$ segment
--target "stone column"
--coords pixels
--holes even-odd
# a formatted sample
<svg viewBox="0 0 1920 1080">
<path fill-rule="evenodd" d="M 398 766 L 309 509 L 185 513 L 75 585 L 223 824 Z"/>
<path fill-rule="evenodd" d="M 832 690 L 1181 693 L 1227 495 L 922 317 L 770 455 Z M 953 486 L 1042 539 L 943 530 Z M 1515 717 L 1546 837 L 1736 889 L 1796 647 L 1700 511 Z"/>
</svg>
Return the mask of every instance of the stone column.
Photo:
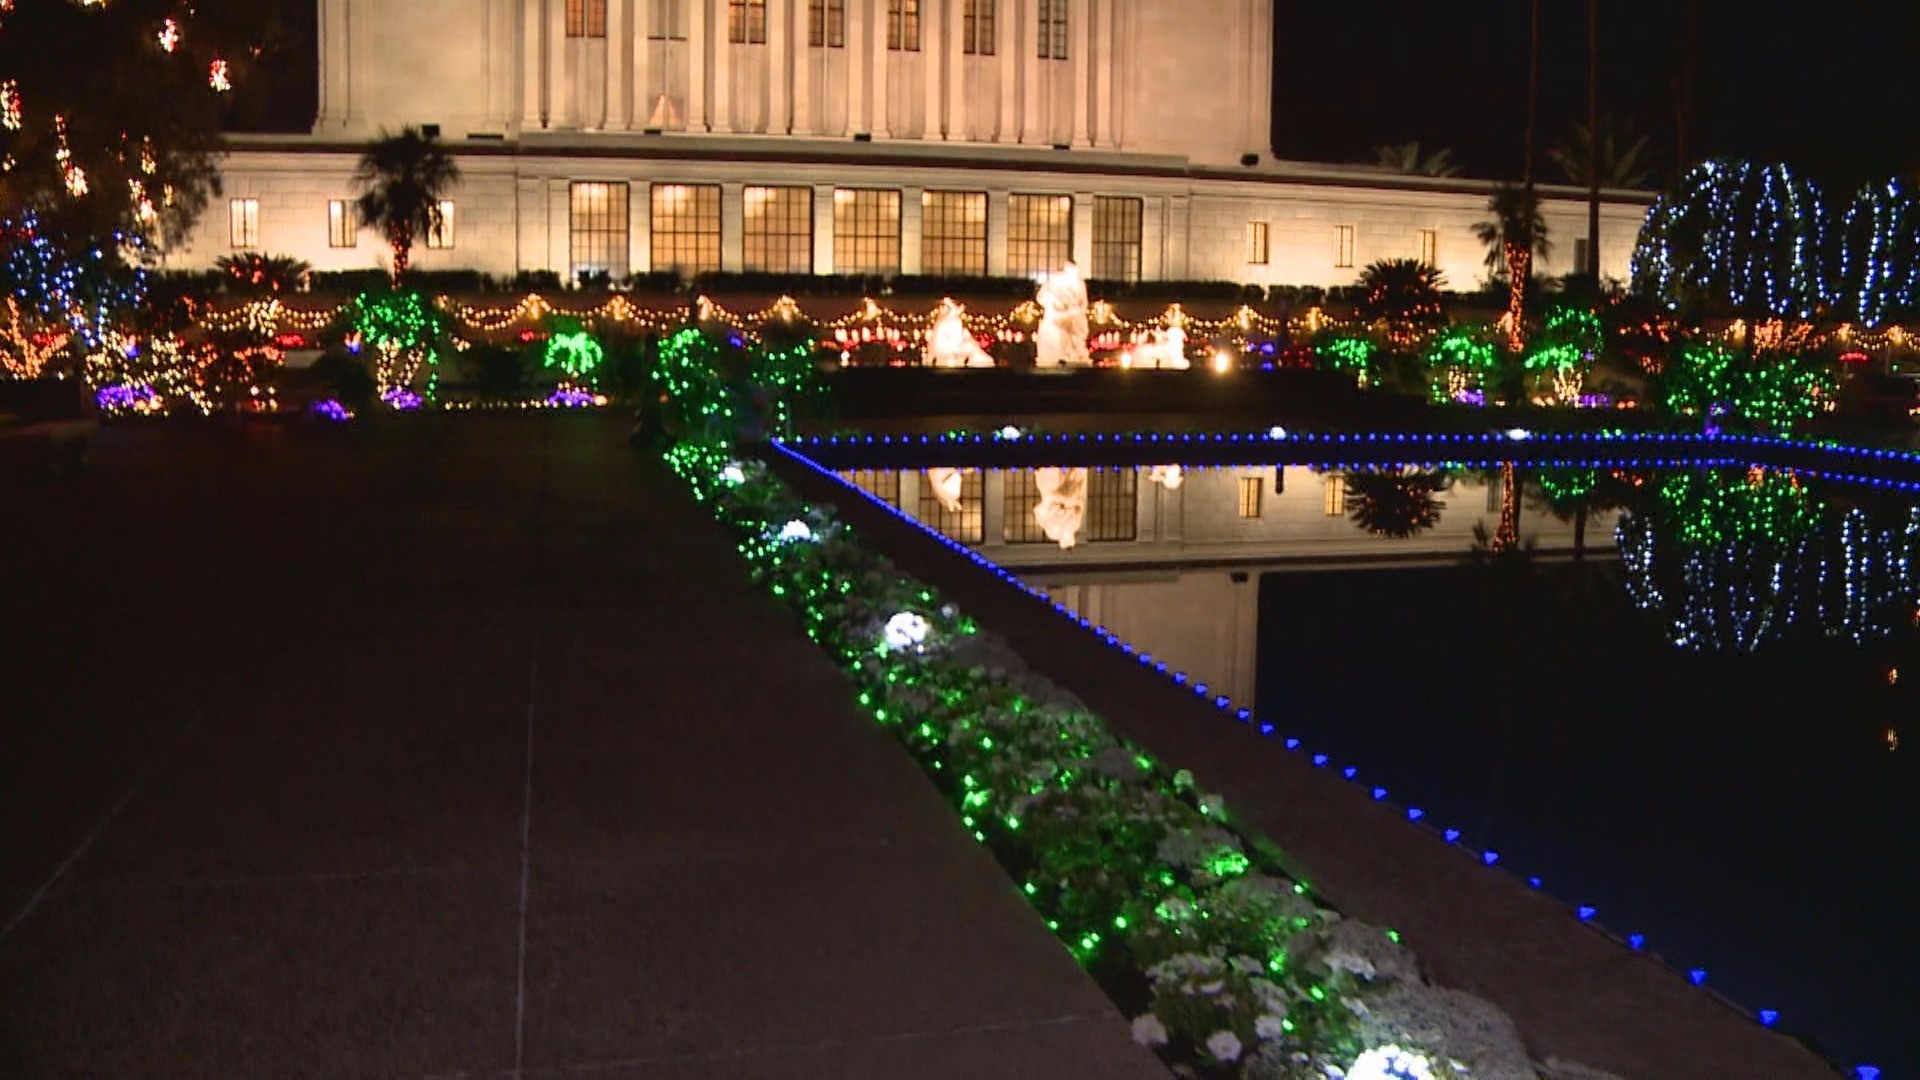
<svg viewBox="0 0 1920 1080">
<path fill-rule="evenodd" d="M 1040 106 L 1046 95 L 1041 81 L 1048 66 L 1039 59 L 1039 50 L 1043 43 L 1039 33 L 1038 19 L 1039 9 L 1036 0 L 1017 0 L 1018 16 L 1024 23 L 1029 40 L 1020 57 L 1023 74 L 1021 90 L 1023 116 L 1020 143 L 1046 145 L 1052 141 L 1042 127 Z"/>
<path fill-rule="evenodd" d="M 521 127 L 523 131 L 539 130 L 545 123 L 543 83 L 543 72 L 545 65 L 543 0 L 519 0 L 522 15 L 519 60 L 522 76 L 523 98 L 521 112 Z"/>
<path fill-rule="evenodd" d="M 546 82 L 548 93 L 547 127 L 556 129 L 570 126 L 574 116 L 572 94 L 573 70 L 568 62 L 569 40 L 566 34 L 566 21 L 565 4 L 560 0 L 547 0 L 548 65 Z"/>
<path fill-rule="evenodd" d="M 1069 96 L 1073 112 L 1070 143 L 1075 149 L 1090 146 L 1088 119 L 1090 82 L 1093 68 L 1090 0 L 1069 0 L 1069 53 L 1072 90 Z"/>
<path fill-rule="evenodd" d="M 727 272 L 741 272 L 744 263 L 744 184 L 740 182 L 726 182 L 721 185 L 721 270 Z"/>
<path fill-rule="evenodd" d="M 1114 75 L 1118 60 L 1115 47 L 1116 0 L 1097 0 L 1095 19 L 1095 44 L 1090 57 L 1095 80 L 1094 99 L 1095 126 L 1091 141 L 1097 146 L 1118 148 L 1118 131 L 1114 119 Z"/>
<path fill-rule="evenodd" d="M 770 0 L 768 16 L 767 72 L 766 81 L 767 111 L 766 133 L 782 135 L 790 132 L 792 100 L 788 90 L 788 71 L 794 51 L 790 41 L 798 0 Z"/>
<path fill-rule="evenodd" d="M 813 202 L 814 216 L 814 270 L 816 274 L 829 275 L 834 272 L 835 259 L 834 230 L 835 187 L 830 185 L 815 185 Z"/>
<path fill-rule="evenodd" d="M 654 96 L 652 92 L 651 65 L 651 19 L 654 0 L 636 0 L 632 32 L 633 78 L 631 88 L 629 120 L 629 129 L 644 129 L 650 125 Z M 641 262 L 634 262 L 634 267 L 643 266 Z"/>
<path fill-rule="evenodd" d="M 946 37 L 943 20 L 939 13 L 940 5 L 949 0 L 923 0 L 920 14 L 924 96 L 923 105 L 923 129 L 921 137 L 926 140 L 939 140 L 942 136 L 942 78 L 945 49 L 943 45 Z M 952 0 L 954 6 L 958 6 L 958 0 Z"/>
<path fill-rule="evenodd" d="M 713 121 L 710 129 L 716 132 L 730 132 L 734 130 L 732 102 L 734 47 L 731 42 L 731 33 L 726 14 L 726 0 L 702 0 L 712 4 L 714 57 Z"/>
<path fill-rule="evenodd" d="M 1075 193 L 1072 197 L 1070 240 L 1071 257 L 1081 268 L 1085 277 L 1092 277 L 1094 197 L 1091 193 Z"/>
<path fill-rule="evenodd" d="M 945 138 L 950 141 L 967 140 L 970 136 L 970 106 L 966 80 L 968 68 L 964 51 L 964 16 L 965 0 L 947 0 L 944 47 L 942 51 L 946 62 L 945 83 Z"/>
<path fill-rule="evenodd" d="M 689 131 L 710 131 L 706 89 L 710 0 L 691 0 L 687 43 L 688 65 L 688 99 L 686 107 L 685 124 Z"/>
<path fill-rule="evenodd" d="M 319 78 L 319 96 L 316 132 L 336 133 L 344 129 L 351 111 L 350 78 L 351 65 L 349 24 L 350 12 L 347 0 L 321 0 L 317 26 Z"/>
<path fill-rule="evenodd" d="M 871 0 L 873 7 L 871 27 L 872 63 L 870 79 L 872 83 L 871 124 L 870 129 L 875 138 L 888 138 L 891 134 L 888 97 L 891 65 L 887 39 L 886 0 Z"/>
<path fill-rule="evenodd" d="M 1004 144 L 1019 142 L 1019 114 L 1017 106 L 1018 44 L 1020 39 L 1017 30 L 1022 5 L 1020 0 L 997 0 L 996 48 L 1000 81 L 1000 114 L 994 141 Z"/>
<path fill-rule="evenodd" d="M 988 247 L 987 276 L 998 277 L 1006 276 L 1008 272 L 1008 225 L 1010 192 L 1005 189 L 989 190 L 987 203 Z"/>
<path fill-rule="evenodd" d="M 607 38 L 605 130 L 617 132 L 628 130 L 630 123 L 631 95 L 628 82 L 629 66 L 628 58 L 633 51 L 631 37 L 627 30 L 626 7 L 635 0 L 609 0 Z"/>
<path fill-rule="evenodd" d="M 917 275 L 923 273 L 923 189 L 914 187 L 901 190 L 900 249 L 900 273 L 904 275 Z"/>
<path fill-rule="evenodd" d="M 816 129 L 813 119 L 811 83 L 815 60 L 811 45 L 810 6 L 803 0 L 794 0 L 792 119 L 791 133 L 795 135 L 811 135 Z"/>
<path fill-rule="evenodd" d="M 872 131 L 868 102 L 867 85 L 870 77 L 868 71 L 869 65 L 862 58 L 871 55 L 871 48 L 866 43 L 871 32 L 871 6 L 869 0 L 847 0 L 845 50 L 848 81 L 846 110 L 848 135 Z"/>
</svg>

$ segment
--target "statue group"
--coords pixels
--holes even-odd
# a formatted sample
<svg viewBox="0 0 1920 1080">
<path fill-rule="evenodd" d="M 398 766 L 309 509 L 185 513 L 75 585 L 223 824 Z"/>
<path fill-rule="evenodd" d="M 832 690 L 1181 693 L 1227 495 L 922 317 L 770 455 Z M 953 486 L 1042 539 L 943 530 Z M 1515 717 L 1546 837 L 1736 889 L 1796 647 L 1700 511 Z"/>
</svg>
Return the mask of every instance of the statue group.
<svg viewBox="0 0 1920 1080">
<path fill-rule="evenodd" d="M 1036 367 L 1089 366 L 1092 361 L 1089 349 L 1088 294 L 1085 280 L 1076 262 L 1068 261 L 1060 271 L 1047 276 L 1035 296 L 1043 314 L 1036 335 Z"/>
</svg>

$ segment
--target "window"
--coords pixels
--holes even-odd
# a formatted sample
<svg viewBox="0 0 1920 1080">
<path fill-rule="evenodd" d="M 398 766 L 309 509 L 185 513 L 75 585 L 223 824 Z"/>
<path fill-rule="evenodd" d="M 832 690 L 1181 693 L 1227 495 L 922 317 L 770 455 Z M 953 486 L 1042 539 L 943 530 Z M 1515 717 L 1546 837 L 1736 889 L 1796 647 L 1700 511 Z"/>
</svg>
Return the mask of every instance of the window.
<svg viewBox="0 0 1920 1080">
<path fill-rule="evenodd" d="M 1346 505 L 1344 476 L 1340 474 L 1328 474 L 1323 478 L 1324 498 L 1323 512 L 1327 516 L 1340 516 L 1346 513 Z"/>
<path fill-rule="evenodd" d="M 980 544 L 984 537 L 984 487 L 982 473 L 976 469 L 959 470 L 959 510 L 951 510 L 942 504 L 931 472 L 921 473 L 917 518 L 955 541 Z M 933 470 L 937 472 L 950 473 L 946 470 Z"/>
<path fill-rule="evenodd" d="M 987 218 L 987 195 L 983 192 L 925 191 L 922 196 L 922 249 L 923 273 L 929 276 L 985 276 L 987 272 L 988 229 Z"/>
<path fill-rule="evenodd" d="M 900 247 L 901 194 L 898 190 L 841 189 L 834 192 L 834 271 L 838 274 L 898 274 L 900 266 Z"/>
<path fill-rule="evenodd" d="M 845 48 L 845 0 L 809 0 L 809 44 L 813 47 Z"/>
<path fill-rule="evenodd" d="M 357 248 L 358 230 L 354 207 L 347 200 L 329 200 L 328 207 L 329 248 Z"/>
<path fill-rule="evenodd" d="M 857 470 L 838 473 L 840 478 L 858 489 L 896 508 L 900 505 L 900 472 L 892 470 Z"/>
<path fill-rule="evenodd" d="M 576 279 L 591 274 L 605 274 L 613 278 L 625 278 L 629 272 L 629 186 L 624 183 L 583 182 L 570 185 L 570 273 Z"/>
<path fill-rule="evenodd" d="M 1586 274 L 1589 263 L 1589 241 L 1587 237 L 1575 237 L 1573 247 L 1573 263 L 1570 271 L 1575 274 Z"/>
<path fill-rule="evenodd" d="M 1248 223 L 1247 232 L 1247 262 L 1251 265 L 1268 265 L 1270 260 L 1269 233 L 1268 223 L 1262 221 Z"/>
<path fill-rule="evenodd" d="M 452 250 L 455 244 L 455 203 L 451 200 L 441 200 L 438 204 L 438 220 L 436 225 L 429 229 L 426 239 L 428 250 Z"/>
<path fill-rule="evenodd" d="M 1340 225 L 1336 227 L 1336 248 L 1334 264 L 1336 268 L 1351 268 L 1354 264 L 1354 227 L 1350 225 Z"/>
<path fill-rule="evenodd" d="M 1089 541 L 1130 541 L 1136 538 L 1137 522 L 1137 489 L 1138 471 L 1130 467 L 1115 469 L 1095 469 L 1090 472 L 1087 490 L 1087 508 L 1083 537 Z"/>
<path fill-rule="evenodd" d="M 744 269 L 751 272 L 787 273 L 811 273 L 813 269 L 813 191 L 807 187 L 764 187 L 748 186 L 743 193 Z"/>
<path fill-rule="evenodd" d="M 648 0 L 653 6 L 648 35 L 650 40 L 686 40 L 687 32 L 684 17 L 684 0 Z"/>
<path fill-rule="evenodd" d="M 963 22 L 963 50 L 964 54 L 990 56 L 995 55 L 995 0 L 965 0 Z"/>
<path fill-rule="evenodd" d="M 1142 223 L 1143 201 L 1137 198 L 1097 197 L 1094 203 L 1093 228 L 1093 257 L 1092 278 L 1109 281 L 1136 282 L 1140 280 L 1142 261 Z"/>
<path fill-rule="evenodd" d="M 1256 476 L 1243 476 L 1239 478 L 1238 516 L 1242 519 L 1256 519 L 1261 517 L 1261 507 L 1263 486 L 1261 477 Z"/>
<path fill-rule="evenodd" d="M 1489 473 L 1486 482 L 1486 502 L 1485 509 L 1487 513 L 1500 513 L 1503 507 L 1503 485 L 1497 474 Z"/>
<path fill-rule="evenodd" d="M 920 52 L 920 0 L 888 0 L 888 48 L 893 51 Z"/>
<path fill-rule="evenodd" d="M 764 44 L 766 40 L 767 18 L 766 0 L 729 0 L 728 41 L 735 44 Z"/>
<path fill-rule="evenodd" d="M 1048 538 L 1033 513 L 1040 500 L 1039 488 L 1032 469 L 1011 469 L 1003 473 L 1003 491 L 1002 538 L 1006 543 L 1016 544 L 1045 542 Z"/>
<path fill-rule="evenodd" d="M 1008 275 L 1032 277 L 1057 271 L 1071 258 L 1072 238 L 1072 201 L 1070 196 L 1016 195 L 1009 196 L 1008 239 Z"/>
<path fill-rule="evenodd" d="M 607 20 L 608 0 L 566 0 L 566 36 L 570 38 L 607 38 Z"/>
<path fill-rule="evenodd" d="M 1040 59 L 1064 60 L 1068 59 L 1067 44 L 1067 32 L 1069 0 L 1038 0 L 1038 55 Z"/>
<path fill-rule="evenodd" d="M 230 243 L 233 248 L 251 249 L 259 247 L 259 203 L 257 199 L 231 199 L 230 204 Z"/>
<path fill-rule="evenodd" d="M 651 210 L 652 266 L 655 271 L 675 271 L 687 277 L 719 270 L 721 259 L 721 188 L 717 185 L 655 184 L 651 190 Z"/>
<path fill-rule="evenodd" d="M 1429 266 L 1437 266 L 1437 230 L 1423 229 L 1417 232 L 1418 250 L 1418 261 Z"/>
</svg>

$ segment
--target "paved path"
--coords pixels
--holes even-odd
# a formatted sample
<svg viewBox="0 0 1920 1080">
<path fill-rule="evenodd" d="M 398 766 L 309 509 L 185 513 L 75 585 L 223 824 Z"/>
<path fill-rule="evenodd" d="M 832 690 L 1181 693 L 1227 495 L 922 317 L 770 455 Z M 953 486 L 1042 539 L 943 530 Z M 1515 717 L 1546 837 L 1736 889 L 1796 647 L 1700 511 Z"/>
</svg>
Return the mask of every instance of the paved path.
<svg viewBox="0 0 1920 1080">
<path fill-rule="evenodd" d="M 147 428 L 106 432 L 94 474 L 73 483 L 0 490 L 7 644 L 0 663 L 0 1074 L 415 1075 L 1131 1077 L 1165 1075 L 891 739 L 855 712 L 837 672 L 747 580 L 726 539 L 658 465 L 628 449 L 614 417 L 514 415 L 365 426 L 351 430 Z"/>
</svg>

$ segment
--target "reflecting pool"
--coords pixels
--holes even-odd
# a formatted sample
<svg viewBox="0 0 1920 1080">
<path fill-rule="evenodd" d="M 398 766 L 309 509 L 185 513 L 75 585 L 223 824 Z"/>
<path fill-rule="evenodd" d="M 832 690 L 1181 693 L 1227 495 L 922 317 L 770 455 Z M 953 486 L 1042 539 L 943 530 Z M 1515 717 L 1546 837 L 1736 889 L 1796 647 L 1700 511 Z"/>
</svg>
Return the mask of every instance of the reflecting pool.
<svg viewBox="0 0 1920 1080">
<path fill-rule="evenodd" d="M 1778 1010 L 1778 1024 L 1839 1062 L 1876 1061 L 1888 1076 L 1920 1075 L 1920 1041 L 1906 1004 L 1920 999 L 1920 933 L 1909 914 L 1920 896 L 1916 687 L 1920 677 L 1920 514 L 1908 495 L 1778 467 L 1664 468 L 1617 462 L 1454 466 L 1376 462 L 1360 468 L 1311 462 L 1242 466 L 875 469 L 841 474 L 859 487 L 980 550 L 1073 609 L 1259 712 L 1463 832 L 1462 840 L 1566 901 L 1595 905 L 1599 921 L 1752 1010 Z"/>
</svg>

